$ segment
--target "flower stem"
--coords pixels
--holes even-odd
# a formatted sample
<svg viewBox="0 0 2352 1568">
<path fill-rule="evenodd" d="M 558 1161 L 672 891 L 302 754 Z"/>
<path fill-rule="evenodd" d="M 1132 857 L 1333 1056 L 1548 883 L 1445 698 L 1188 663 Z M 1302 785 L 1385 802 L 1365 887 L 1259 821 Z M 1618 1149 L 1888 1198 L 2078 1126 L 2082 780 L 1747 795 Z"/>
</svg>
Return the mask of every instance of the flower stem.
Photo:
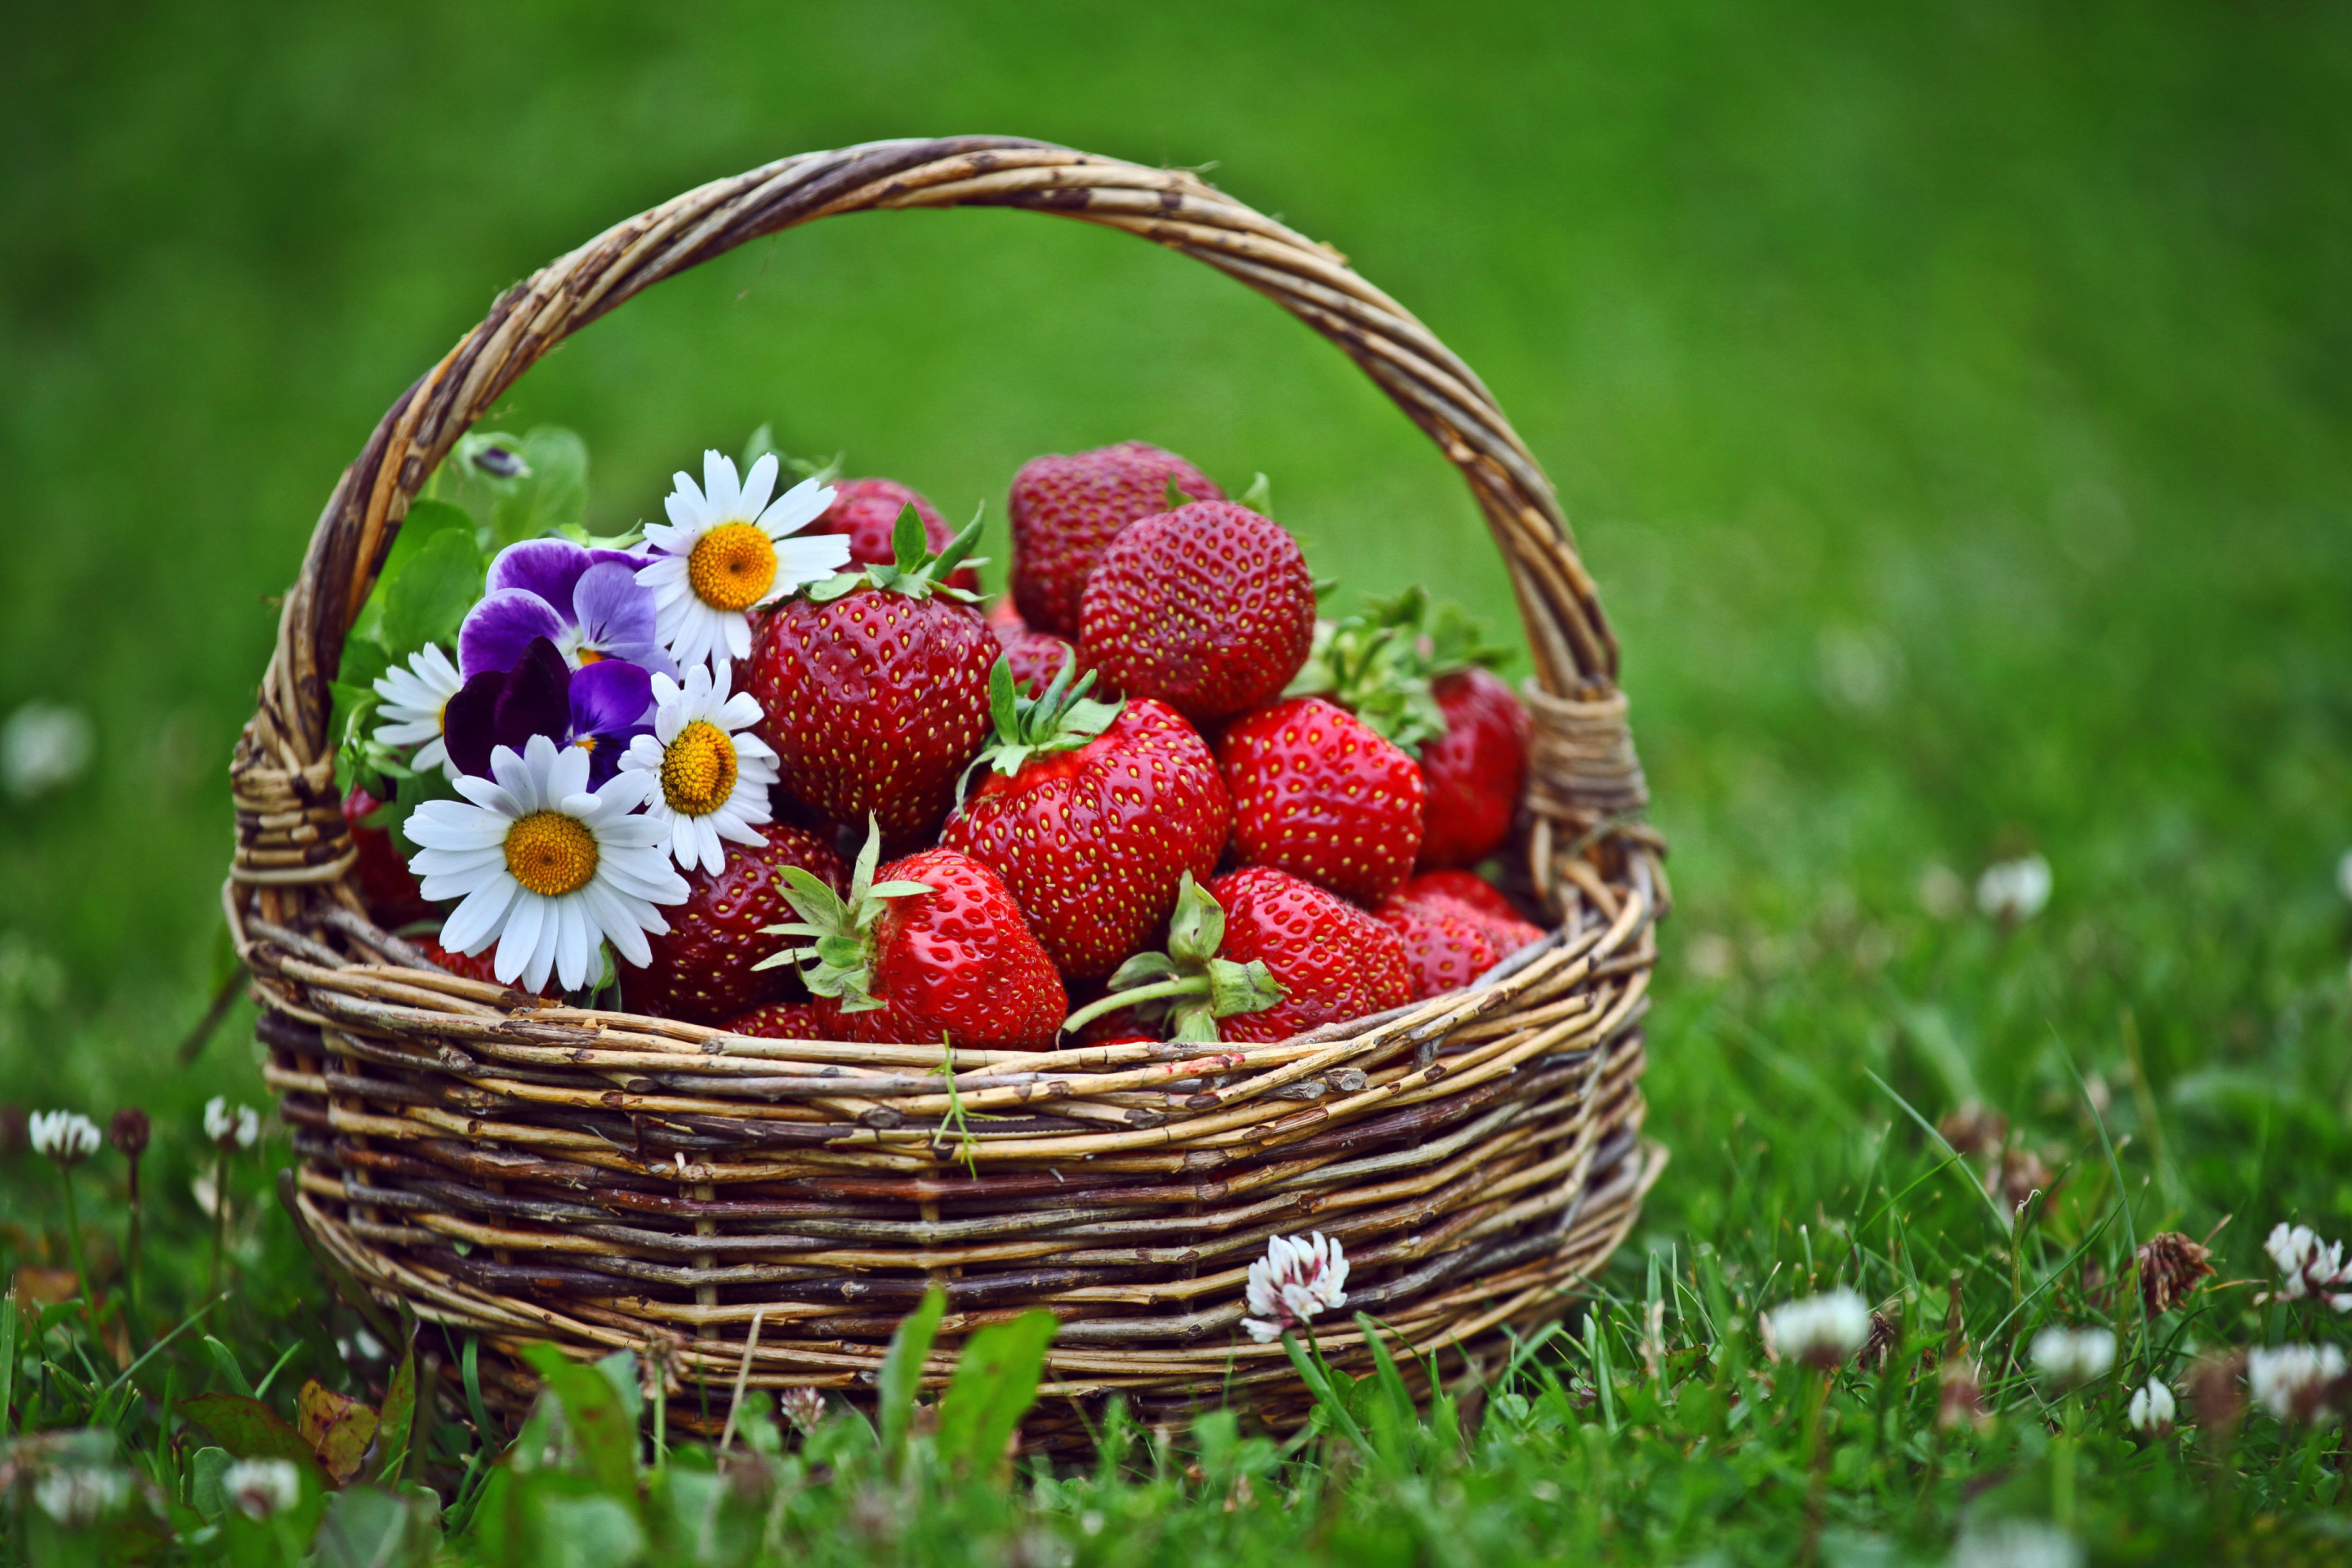
<svg viewBox="0 0 2352 1568">
<path fill-rule="evenodd" d="M 85 1260 L 76 1194 L 72 1183 L 70 1166 L 60 1162 L 58 1168 L 65 1199 L 68 1247 L 86 1321 L 94 1337 L 98 1331 L 93 1285 Z"/>
<path fill-rule="evenodd" d="M 207 1296 L 216 1297 L 219 1293 L 227 1207 L 228 1150 L 225 1144 L 219 1148 L 215 1164 L 212 1243 Z"/>
</svg>

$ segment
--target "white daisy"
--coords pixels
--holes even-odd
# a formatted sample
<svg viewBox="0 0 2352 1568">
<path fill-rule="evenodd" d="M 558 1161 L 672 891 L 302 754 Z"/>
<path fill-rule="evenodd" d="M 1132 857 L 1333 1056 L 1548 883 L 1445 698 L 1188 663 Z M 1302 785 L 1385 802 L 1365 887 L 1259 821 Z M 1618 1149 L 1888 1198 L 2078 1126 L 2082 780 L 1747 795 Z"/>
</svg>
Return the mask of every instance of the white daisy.
<svg viewBox="0 0 2352 1568">
<path fill-rule="evenodd" d="M 651 679 L 656 703 L 655 733 L 637 736 L 619 764 L 624 771 L 653 775 L 646 795 L 646 816 L 669 826 L 672 855 L 679 868 L 691 870 L 698 863 L 715 877 L 724 868 L 723 839 L 754 847 L 767 842 L 751 826 L 770 821 L 766 789 L 779 777 L 775 753 L 755 736 L 738 733 L 761 718 L 760 703 L 747 691 L 729 695 L 730 675 L 723 665 L 715 679 L 708 667 L 698 663 L 688 669 L 683 686 L 658 673 Z"/>
<path fill-rule="evenodd" d="M 624 959 L 642 966 L 652 959 L 646 933 L 669 930 L 655 905 L 681 903 L 688 890 L 662 851 L 666 826 L 635 812 L 651 780 L 642 773 L 617 773 L 599 791 L 588 792 L 589 754 L 542 735 L 531 735 L 522 754 L 501 745 L 491 753 L 492 780 L 461 775 L 456 786 L 467 800 L 424 802 L 411 816 L 406 832 L 422 847 L 410 862 L 427 899 L 463 898 L 440 933 L 445 947 L 472 956 L 499 942 L 492 971 L 500 983 L 541 991 L 552 969 L 567 990 L 578 990 L 596 976 L 593 960 L 600 940 L 609 940 Z"/>
<path fill-rule="evenodd" d="M 831 533 L 785 541 L 825 512 L 835 496 L 832 488 L 806 479 L 770 504 L 779 466 L 773 453 L 761 458 L 741 482 L 732 460 L 712 449 L 705 454 L 704 482 L 700 489 L 681 470 L 665 504 L 671 523 L 647 525 L 645 538 L 656 558 L 636 574 L 636 581 L 655 591 L 658 637 L 683 669 L 705 661 L 719 666 L 751 653 L 749 610 L 832 575 L 850 560 L 847 536 Z"/>
<path fill-rule="evenodd" d="M 382 700 L 380 712 L 390 721 L 376 728 L 373 739 L 387 747 L 418 746 L 410 764 L 421 771 L 438 765 L 453 784 L 459 775 L 454 762 L 448 757 L 444 739 L 444 716 L 447 704 L 464 684 L 457 667 L 440 646 L 429 644 L 409 657 L 407 668 L 395 664 L 373 681 L 373 689 Z"/>
</svg>

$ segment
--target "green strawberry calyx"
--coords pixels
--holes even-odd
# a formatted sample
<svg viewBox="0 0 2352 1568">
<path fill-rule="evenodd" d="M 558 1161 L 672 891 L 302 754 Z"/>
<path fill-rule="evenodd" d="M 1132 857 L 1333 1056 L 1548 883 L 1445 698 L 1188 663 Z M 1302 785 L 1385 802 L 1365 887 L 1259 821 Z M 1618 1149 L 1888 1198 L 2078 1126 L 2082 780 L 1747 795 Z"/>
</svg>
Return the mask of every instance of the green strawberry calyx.
<svg viewBox="0 0 2352 1568">
<path fill-rule="evenodd" d="M 928 533 L 914 506 L 903 506 L 891 534 L 894 562 L 837 574 L 802 591 L 813 602 L 826 603 L 864 585 L 919 600 L 935 595 L 966 603 L 977 602 L 979 595 L 946 581 L 961 566 L 984 564 L 986 559 L 971 556 L 982 531 L 980 513 L 935 554 L 928 549 Z"/>
<path fill-rule="evenodd" d="M 752 965 L 759 970 L 792 963 L 798 968 L 812 995 L 839 999 L 844 1012 L 871 1011 L 886 1005 L 870 992 L 877 948 L 874 929 L 888 900 L 934 891 L 930 885 L 908 879 L 873 881 L 881 847 L 878 829 L 869 816 L 869 834 L 855 865 L 847 899 L 803 868 L 794 866 L 782 867 L 783 896 L 801 921 L 762 928 L 762 934 L 810 938 L 807 945 L 782 949 Z"/>
<path fill-rule="evenodd" d="M 1069 1016 L 1061 1027 L 1073 1033 L 1108 1012 L 1130 1006 L 1148 1020 L 1173 1026 L 1165 1037 L 1181 1043 L 1215 1043 L 1220 1037 L 1215 1020 L 1235 1015 L 1260 1012 L 1279 1003 L 1286 994 L 1261 960 L 1242 963 L 1218 956 L 1226 929 L 1223 907 L 1186 872 L 1181 879 L 1177 904 L 1171 919 L 1168 952 L 1139 953 L 1123 963 L 1108 981 L 1109 994 Z"/>
<path fill-rule="evenodd" d="M 1097 675 L 1092 670 L 1073 681 L 1076 660 L 1073 653 L 1043 692 L 1032 698 L 1018 690 L 1009 658 L 1001 656 L 991 673 L 991 703 L 994 736 L 968 767 L 959 783 L 959 800 L 966 794 L 972 773 L 986 763 L 1001 775 L 1014 775 L 1033 757 L 1076 749 L 1102 733 L 1123 710 L 1124 701 L 1101 701 L 1087 697 Z"/>
<path fill-rule="evenodd" d="M 1482 627 L 1455 604 L 1433 605 L 1424 590 L 1416 585 L 1390 599 L 1368 596 L 1366 612 L 1336 622 L 1318 621 L 1309 658 L 1286 690 L 1285 696 L 1323 696 L 1346 708 L 1391 742 L 1417 758 L 1421 744 L 1443 735 L 1448 728 L 1433 689 L 1436 679 L 1475 666 L 1492 668 L 1508 658 L 1508 650 L 1484 644 Z"/>
</svg>

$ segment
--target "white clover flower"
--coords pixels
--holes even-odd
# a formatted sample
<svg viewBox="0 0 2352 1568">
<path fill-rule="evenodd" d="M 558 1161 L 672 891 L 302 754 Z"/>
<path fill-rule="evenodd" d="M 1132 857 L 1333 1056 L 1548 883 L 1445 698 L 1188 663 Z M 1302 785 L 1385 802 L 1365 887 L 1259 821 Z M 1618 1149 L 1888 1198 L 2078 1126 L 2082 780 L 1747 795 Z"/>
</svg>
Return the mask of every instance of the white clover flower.
<svg viewBox="0 0 2352 1568">
<path fill-rule="evenodd" d="M 1980 875 L 1975 890 L 1979 911 L 1990 917 L 2016 924 L 2032 919 L 2046 906 L 2053 888 L 2052 868 L 2044 858 L 2037 854 L 1990 865 Z"/>
<path fill-rule="evenodd" d="M 2006 1520 L 1967 1531 L 1957 1543 L 1949 1562 L 1952 1568 L 2079 1568 L 2083 1556 L 2079 1546 L 2068 1533 L 2035 1520 Z"/>
<path fill-rule="evenodd" d="M 2249 1352 L 2246 1373 L 2254 1401 L 2276 1419 L 2318 1421 L 2329 1385 L 2346 1374 L 2347 1360 L 2344 1352 L 2333 1344 L 2292 1343 Z"/>
<path fill-rule="evenodd" d="M 465 800 L 425 802 L 410 816 L 406 832 L 421 847 L 410 862 L 426 899 L 463 899 L 438 938 L 446 949 L 473 956 L 497 943 L 493 973 L 499 983 L 541 991 L 552 971 L 566 990 L 580 990 L 597 976 L 593 961 L 605 940 L 631 964 L 652 962 L 646 933 L 669 930 L 656 905 L 682 903 L 688 890 L 663 851 L 667 826 L 635 812 L 654 777 L 643 772 L 618 773 L 591 793 L 589 752 L 535 733 L 520 753 L 502 744 L 491 752 L 492 780 L 465 776 L 456 785 Z"/>
<path fill-rule="evenodd" d="M 1287 1331 L 1301 1327 L 1319 1313 L 1345 1306 L 1344 1287 L 1349 1268 L 1341 1244 L 1316 1232 L 1307 1238 L 1276 1237 L 1270 1239 L 1266 1255 L 1252 1263 L 1247 1277 L 1246 1300 L 1253 1316 L 1244 1318 L 1242 1324 L 1257 1342 L 1270 1342 Z"/>
<path fill-rule="evenodd" d="M 251 1107 L 231 1104 L 226 1097 L 216 1096 L 206 1103 L 204 1112 L 204 1126 L 207 1140 L 224 1150 L 240 1151 L 251 1149 L 259 1138 L 259 1121 L 257 1112 Z"/>
<path fill-rule="evenodd" d="M 750 656 L 750 611 L 805 585 L 827 579 L 849 562 L 849 539 L 838 533 L 788 539 L 822 516 L 835 500 L 835 489 L 808 479 L 770 504 L 780 465 L 773 454 L 762 456 L 740 481 L 733 461 L 715 450 L 706 451 L 702 487 L 682 471 L 674 476 L 674 491 L 664 503 L 671 523 L 647 525 L 645 539 L 656 556 L 635 578 L 656 594 L 658 637 L 683 670 L 706 660 L 716 668 Z"/>
<path fill-rule="evenodd" d="M 34 1500 L 42 1511 L 58 1523 L 69 1527 L 87 1527 L 118 1511 L 128 1496 L 131 1479 L 127 1471 L 110 1466 L 96 1467 L 84 1465 L 58 1468 L 41 1477 L 34 1488 Z"/>
<path fill-rule="evenodd" d="M 1860 1350 L 1867 1339 L 1870 1328 L 1870 1310 L 1863 1298 L 1850 1288 L 1841 1287 L 1827 1292 L 1782 1303 L 1761 1320 L 1773 1353 L 1821 1368 L 1835 1366 Z"/>
<path fill-rule="evenodd" d="M 231 1505 L 250 1519 L 260 1521 L 291 1509 L 300 1500 L 300 1476 L 295 1465 L 285 1459 L 242 1459 L 232 1464 L 222 1473 L 222 1490 Z"/>
<path fill-rule="evenodd" d="M 2288 1300 L 2310 1299 L 2323 1302 L 2339 1313 L 2352 1310 L 2352 1266 L 2346 1265 L 2342 1243 L 2323 1241 L 2308 1226 L 2277 1224 L 2265 1240 L 2265 1249 L 2282 1274 L 2280 1296 Z"/>
<path fill-rule="evenodd" d="M 0 727 L 0 783 L 16 799 L 27 801 L 73 782 L 86 770 L 92 752 L 92 727 L 89 719 L 78 709 L 35 700 L 16 709 Z"/>
<path fill-rule="evenodd" d="M 2105 1374 L 2114 1365 L 2116 1347 L 2114 1332 L 2105 1328 L 2068 1329 L 2052 1326 L 2038 1332 L 2030 1345 L 2030 1357 L 2036 1369 L 2052 1381 L 2068 1386 L 2091 1382 Z"/>
<path fill-rule="evenodd" d="M 2161 1433 L 2172 1429 L 2176 1414 L 2176 1399 L 2171 1390 L 2161 1379 L 2152 1379 L 2132 1395 L 2128 1410 L 2129 1423 L 2134 1429 L 2145 1433 Z"/>
<path fill-rule="evenodd" d="M 714 878 L 724 870 L 722 839 L 751 847 L 767 842 L 752 826 L 771 821 L 767 789 L 778 777 L 776 753 L 755 736 L 740 733 L 761 719 L 760 702 L 747 691 L 730 694 L 730 674 L 724 667 L 715 678 L 706 665 L 689 668 L 682 684 L 656 672 L 651 679 L 656 708 L 654 734 L 636 736 L 619 764 L 623 772 L 649 775 L 645 814 L 670 829 L 672 857 L 678 867 L 689 870 L 698 864 Z"/>
<path fill-rule="evenodd" d="M 26 1122 L 30 1142 L 35 1152 L 64 1166 L 73 1166 L 95 1153 L 103 1142 L 100 1131 L 89 1119 L 77 1112 L 52 1110 L 33 1113 Z"/>
<path fill-rule="evenodd" d="M 461 775 L 447 753 L 444 737 L 446 709 L 464 684 L 457 666 L 440 647 L 429 644 L 410 656 L 406 668 L 395 664 L 373 682 L 381 701 L 379 711 L 388 721 L 373 731 L 373 741 L 389 748 L 417 747 L 409 763 L 420 772 L 438 766 L 452 784 Z"/>
</svg>

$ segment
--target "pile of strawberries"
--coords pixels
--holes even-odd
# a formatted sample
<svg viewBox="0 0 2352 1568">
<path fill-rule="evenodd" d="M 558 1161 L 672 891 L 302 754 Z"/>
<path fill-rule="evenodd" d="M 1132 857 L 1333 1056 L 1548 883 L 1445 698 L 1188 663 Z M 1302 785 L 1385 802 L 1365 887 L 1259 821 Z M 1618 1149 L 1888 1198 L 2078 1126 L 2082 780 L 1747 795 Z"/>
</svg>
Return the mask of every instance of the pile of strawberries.
<svg viewBox="0 0 2352 1568">
<path fill-rule="evenodd" d="M 1469 868 L 1496 851 L 1511 829 L 1526 771 L 1527 713 L 1460 626 L 1413 594 L 1342 623 L 1318 623 L 1317 589 L 1296 541 L 1172 452 L 1129 443 L 1026 463 L 1011 487 L 1011 594 L 983 615 L 967 556 L 975 531 L 955 533 L 924 498 L 888 479 L 844 480 L 815 531 L 847 534 L 866 577 L 836 596 L 795 593 L 762 614 L 735 679 L 765 713 L 755 731 L 779 759 L 763 847 L 728 845 L 722 871 L 694 870 L 648 964 L 619 972 L 626 1008 L 765 1036 L 1037 1049 L 1073 1038 L 1276 1039 L 1459 987 L 1541 932 Z"/>
</svg>

